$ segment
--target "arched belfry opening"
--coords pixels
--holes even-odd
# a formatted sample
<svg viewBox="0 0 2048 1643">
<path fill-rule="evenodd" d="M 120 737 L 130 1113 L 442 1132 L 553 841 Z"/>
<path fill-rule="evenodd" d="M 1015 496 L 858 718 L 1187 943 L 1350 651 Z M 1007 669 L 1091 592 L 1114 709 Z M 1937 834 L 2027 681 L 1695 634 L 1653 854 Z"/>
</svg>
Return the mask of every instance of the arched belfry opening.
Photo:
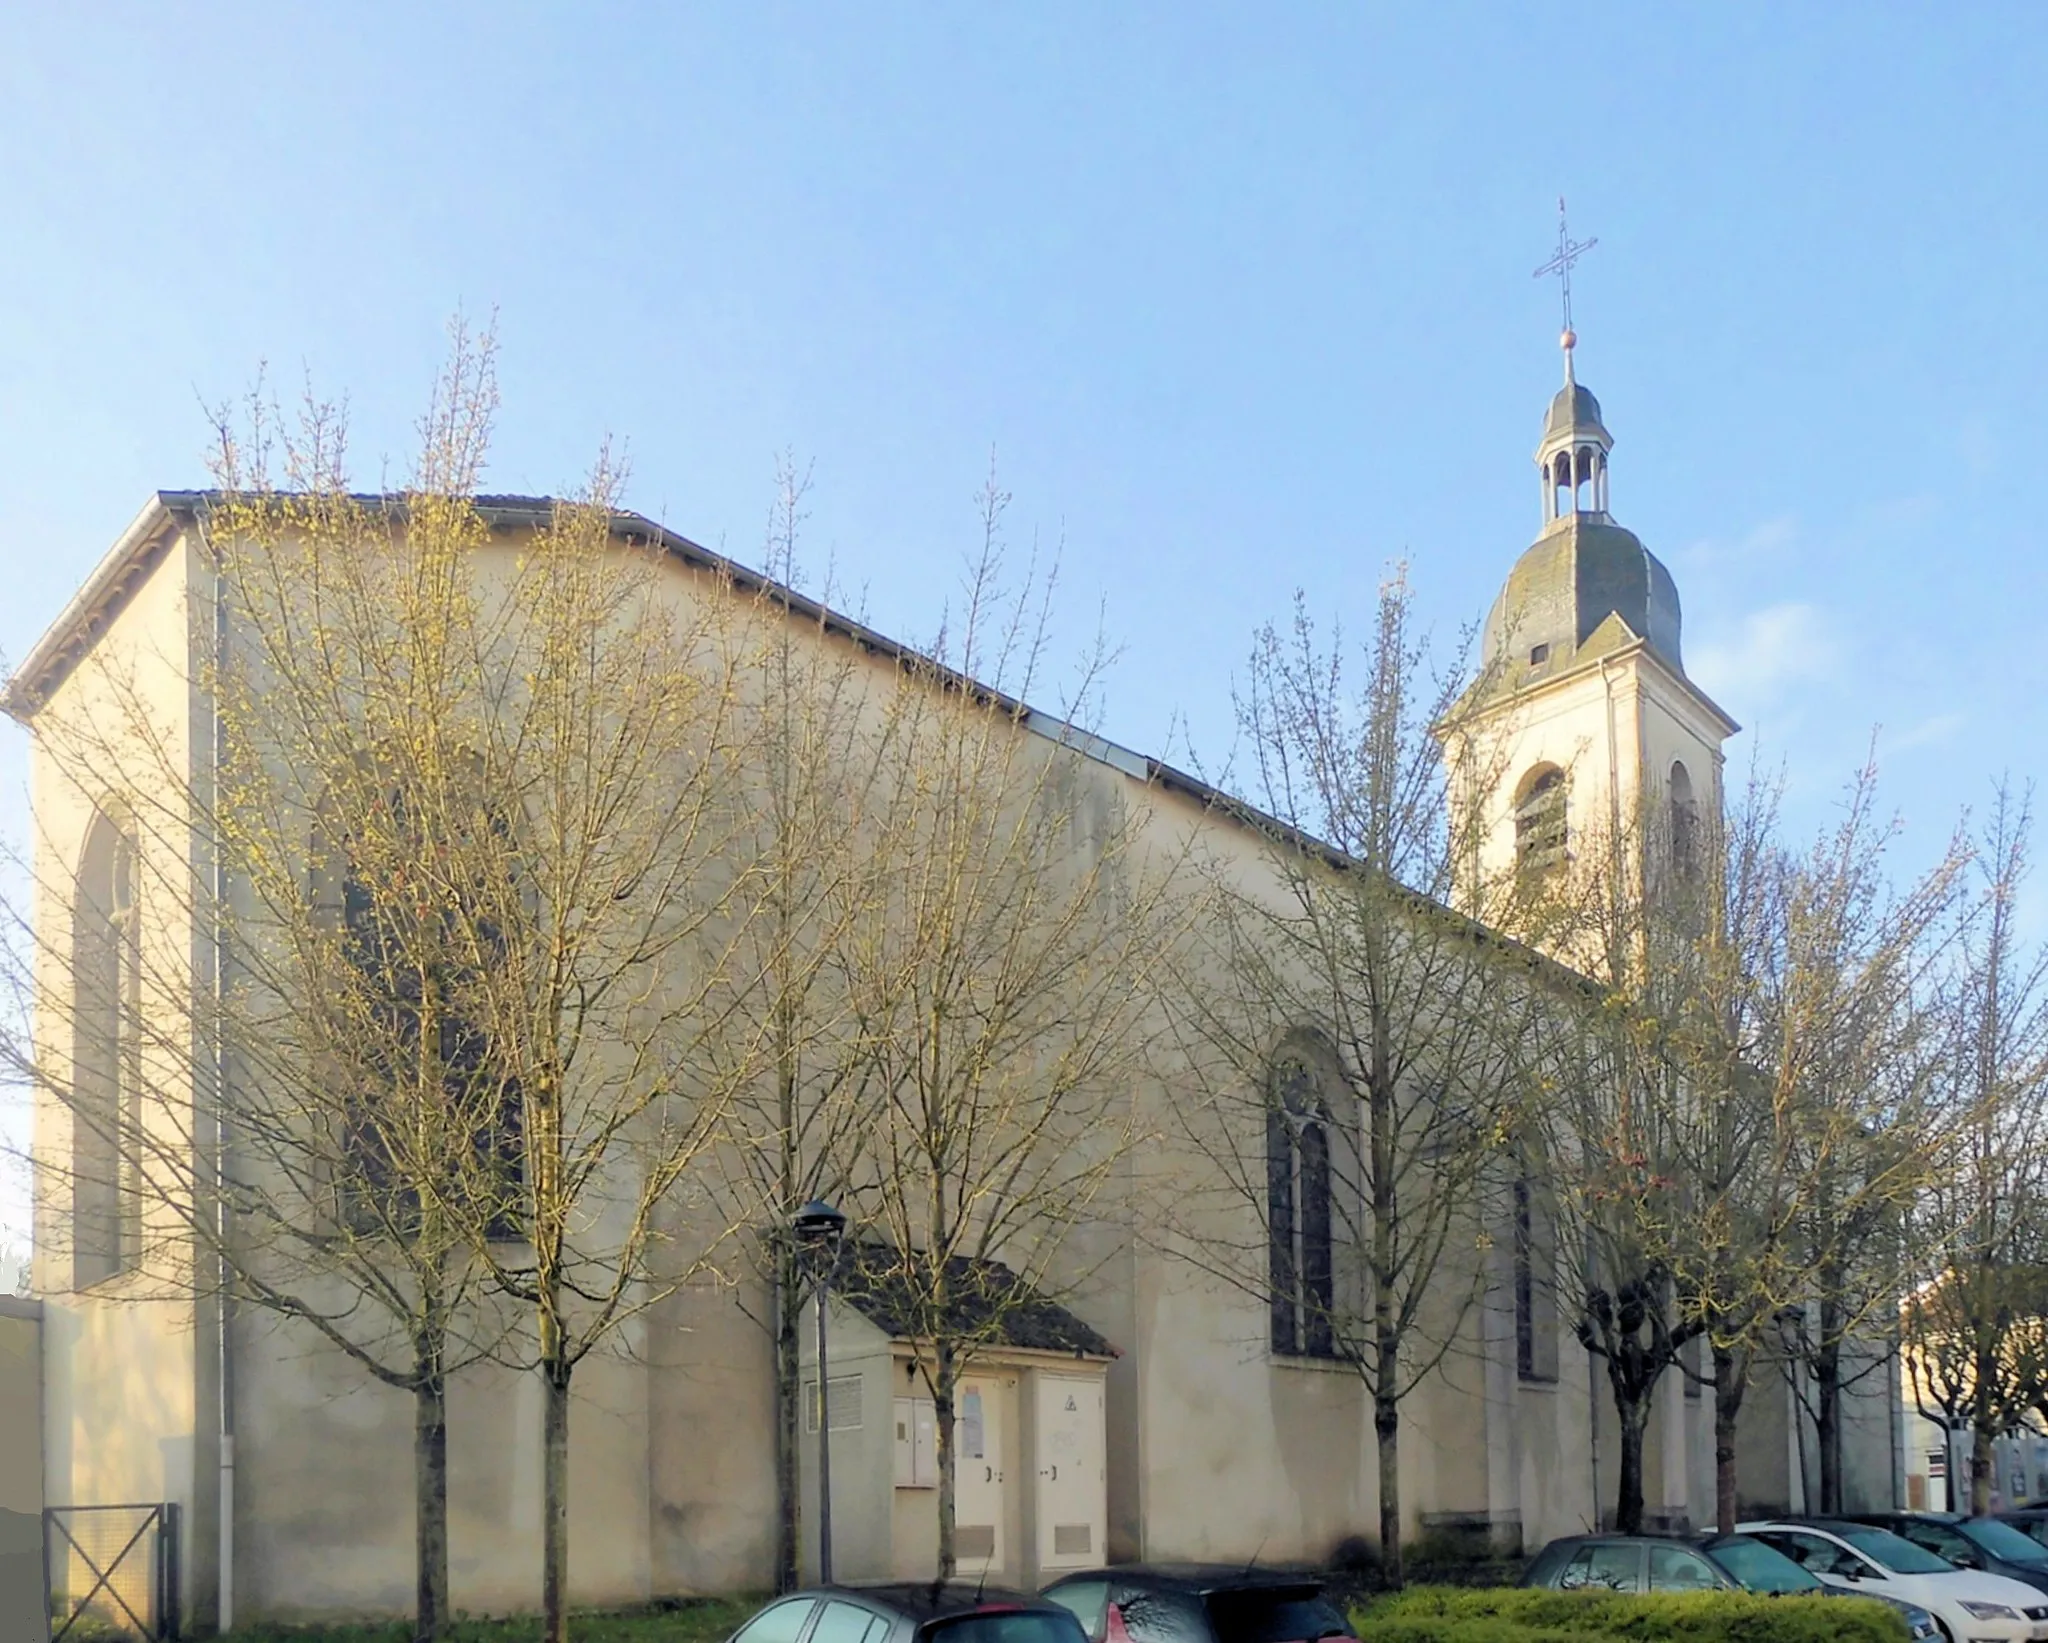
<svg viewBox="0 0 2048 1643">
<path fill-rule="evenodd" d="M 1567 810 L 1568 786 L 1565 772 L 1555 764 L 1542 764 L 1527 772 L 1517 787 L 1515 799 L 1515 856 L 1517 872 L 1525 876 L 1545 874 L 1563 865 L 1567 856 Z"/>
<path fill-rule="evenodd" d="M 1682 878 L 1691 879 L 1698 872 L 1700 819 L 1697 799 L 1691 777 L 1683 761 L 1673 761 L 1667 776 L 1666 794 L 1669 847 L 1673 869 Z"/>
</svg>

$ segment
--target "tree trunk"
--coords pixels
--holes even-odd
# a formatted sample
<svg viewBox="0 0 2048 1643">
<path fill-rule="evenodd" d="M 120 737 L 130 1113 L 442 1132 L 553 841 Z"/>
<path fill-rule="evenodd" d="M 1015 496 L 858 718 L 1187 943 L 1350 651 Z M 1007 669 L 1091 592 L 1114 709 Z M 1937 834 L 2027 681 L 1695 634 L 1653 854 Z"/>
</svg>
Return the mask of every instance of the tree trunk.
<svg viewBox="0 0 2048 1643">
<path fill-rule="evenodd" d="M 1644 1495 L 1643 1462 L 1650 1403 L 1646 1397 L 1623 1403 L 1617 1398 L 1620 1434 L 1619 1472 L 1614 1529 L 1617 1533 L 1631 1535 L 1642 1534 Z"/>
<path fill-rule="evenodd" d="M 415 1385 L 415 1502 L 416 1578 L 415 1643 L 431 1643 L 445 1634 L 449 1619 L 447 1491 L 447 1430 L 446 1387 L 430 1348 L 419 1354 L 429 1360 Z"/>
<path fill-rule="evenodd" d="M 1841 1385 L 1839 1340 L 1830 1338 L 1828 1319 L 1823 1312 L 1822 1337 L 1814 1357 L 1816 1446 L 1818 1453 L 1820 1485 L 1820 1511 L 1832 1515 L 1843 1510 L 1840 1445 L 1840 1417 Z"/>
<path fill-rule="evenodd" d="M 1733 1533 L 1738 1519 L 1736 1436 L 1737 1417 L 1747 1388 L 1747 1356 L 1719 1346 L 1713 1347 L 1716 1504 L 1717 1529 L 1721 1534 Z"/>
<path fill-rule="evenodd" d="M 1987 1400 L 1980 1397 L 1973 1426 L 1973 1439 L 1970 1466 L 1970 1515 L 1983 1516 L 1990 1512 L 1994 1473 L 1993 1445 L 1997 1435 Z"/>
<path fill-rule="evenodd" d="M 933 1382 L 935 1423 L 937 1435 L 938 1490 L 938 1579 L 951 1580 L 956 1568 L 955 1385 L 958 1369 L 952 1346 L 942 1341 L 937 1348 L 937 1360 Z"/>
<path fill-rule="evenodd" d="M 774 1457 L 777 1497 L 776 1590 L 782 1594 L 800 1586 L 801 1507 L 799 1482 L 801 1414 L 800 1357 L 801 1306 L 794 1250 L 790 1240 L 778 1233 L 774 1258 L 774 1316 L 775 1428 Z"/>
<path fill-rule="evenodd" d="M 1383 1391 L 1374 1396 L 1374 1415 L 1379 1481 L 1379 1510 L 1382 1572 L 1385 1583 L 1392 1589 L 1401 1589 L 1405 1579 L 1401 1535 L 1402 1520 L 1399 1481 L 1399 1410 L 1397 1401 L 1389 1392 Z"/>
<path fill-rule="evenodd" d="M 1395 1161 L 1397 1120 L 1392 1093 L 1390 1027 L 1385 1010 L 1376 1001 L 1372 1017 L 1372 1069 L 1368 1081 L 1373 1235 L 1374 1421 L 1378 1460 L 1382 1574 L 1389 1587 L 1400 1590 L 1404 1582 L 1398 1436 L 1401 1334 L 1392 1301 L 1401 1254 L 1398 1241 L 1400 1221 L 1399 1174 Z"/>
<path fill-rule="evenodd" d="M 544 1386 L 543 1451 L 543 1643 L 567 1643 L 568 1565 L 568 1460 L 570 1365 L 560 1359 L 558 1341 L 554 1354 L 544 1354 L 541 1370 Z"/>
</svg>

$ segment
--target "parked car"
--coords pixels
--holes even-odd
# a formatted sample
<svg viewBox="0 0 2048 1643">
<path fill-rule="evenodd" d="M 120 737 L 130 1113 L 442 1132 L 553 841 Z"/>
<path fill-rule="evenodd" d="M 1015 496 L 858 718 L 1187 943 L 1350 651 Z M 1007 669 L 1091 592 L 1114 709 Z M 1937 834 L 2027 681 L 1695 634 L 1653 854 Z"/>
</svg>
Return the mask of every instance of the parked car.
<svg viewBox="0 0 2048 1643">
<path fill-rule="evenodd" d="M 2035 1506 L 2010 1509 L 1993 1514 L 1997 1520 L 2021 1531 L 2044 1546 L 2048 1546 L 2048 1506 Z"/>
<path fill-rule="evenodd" d="M 1965 1569 L 1978 1569 L 2020 1580 L 2048 1594 L 2048 1549 L 2013 1525 L 1990 1518 L 1966 1518 L 1957 1513 L 1891 1513 L 1855 1514 L 1854 1521 L 1881 1526 Z"/>
<path fill-rule="evenodd" d="M 2040 1643 L 2048 1638 L 2048 1604 L 2034 1587 L 1995 1574 L 1963 1569 L 1883 1528 L 1840 1519 L 1784 1518 L 1739 1524 L 1738 1531 L 1758 1537 L 1828 1583 L 1872 1595 L 1884 1595 L 1923 1607 L 1932 1613 L 1949 1643 Z"/>
<path fill-rule="evenodd" d="M 1077 1623 L 1068 1608 L 1014 1591 L 958 1581 L 824 1586 L 791 1594 L 766 1604 L 734 1632 L 728 1643 L 1083 1643 Z"/>
<path fill-rule="evenodd" d="M 1325 1639 L 1352 1639 L 1356 1636 L 1340 1607 L 1325 1595 L 1321 1579 L 1312 1574 L 1231 1566 L 1130 1565 L 1067 1575 L 1047 1587 L 1040 1595 L 1072 1612 L 1091 1643 L 1321 1643 Z"/>
<path fill-rule="evenodd" d="M 1539 1552 L 1524 1572 L 1521 1584 L 1566 1590 L 1587 1589 L 1627 1592 L 1746 1589 L 1780 1592 L 1810 1592 L 1825 1589 L 1822 1581 L 1762 1542 L 1744 1537 L 1727 1537 L 1731 1545 L 1754 1547 L 1759 1555 L 1752 1559 L 1755 1581 L 1744 1579 L 1709 1553 L 1709 1541 L 1610 1534 L 1574 1536 L 1552 1541 Z"/>
<path fill-rule="evenodd" d="M 1604 1589 L 1627 1592 L 1737 1589 L 1772 1595 L 1870 1596 L 1900 1610 L 1915 1641 L 1941 1636 L 1933 1616 L 1918 1606 L 1881 1593 L 1860 1594 L 1830 1586 L 1761 1539 L 1740 1533 L 1688 1539 L 1643 1536 L 1591 1535 L 1567 1537 L 1547 1544 L 1526 1569 L 1521 1584 L 1565 1590 Z"/>
</svg>

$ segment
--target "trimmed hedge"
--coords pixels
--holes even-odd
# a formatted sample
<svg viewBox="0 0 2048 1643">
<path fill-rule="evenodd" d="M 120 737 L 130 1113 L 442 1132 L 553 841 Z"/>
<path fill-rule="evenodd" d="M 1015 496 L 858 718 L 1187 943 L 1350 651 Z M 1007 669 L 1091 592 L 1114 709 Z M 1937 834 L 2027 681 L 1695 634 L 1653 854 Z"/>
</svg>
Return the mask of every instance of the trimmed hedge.
<svg viewBox="0 0 2048 1643">
<path fill-rule="evenodd" d="M 1635 1643 L 1907 1643 L 1908 1635 L 1901 1612 L 1880 1601 L 1717 1592 L 1632 1595 L 1525 1588 L 1470 1589 L 1419 1587 L 1372 1601 L 1353 1611 L 1354 1626 L 1365 1643 L 1581 1643 L 1590 1637 Z"/>
</svg>

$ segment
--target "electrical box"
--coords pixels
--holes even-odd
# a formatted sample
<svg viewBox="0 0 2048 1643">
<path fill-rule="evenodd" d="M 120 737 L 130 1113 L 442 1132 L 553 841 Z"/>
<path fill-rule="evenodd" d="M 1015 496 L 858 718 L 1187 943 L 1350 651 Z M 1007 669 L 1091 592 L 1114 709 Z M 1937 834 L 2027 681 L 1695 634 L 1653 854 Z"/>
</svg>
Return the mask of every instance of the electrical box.
<svg viewBox="0 0 2048 1643">
<path fill-rule="evenodd" d="M 937 1488 L 938 1475 L 935 1406 L 930 1398 L 898 1397 L 893 1400 L 894 1448 L 894 1483 L 897 1488 Z"/>
</svg>

